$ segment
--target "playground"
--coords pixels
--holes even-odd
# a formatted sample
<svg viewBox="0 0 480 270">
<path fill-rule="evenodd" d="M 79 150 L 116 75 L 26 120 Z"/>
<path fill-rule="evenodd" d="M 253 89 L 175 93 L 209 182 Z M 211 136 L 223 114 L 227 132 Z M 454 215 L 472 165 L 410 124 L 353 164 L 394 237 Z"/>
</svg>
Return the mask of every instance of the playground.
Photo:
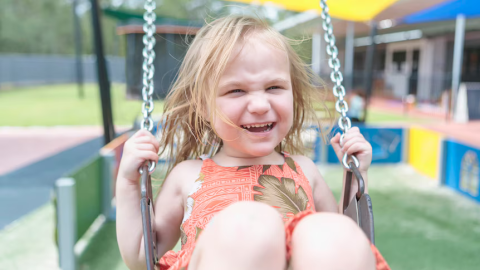
<svg viewBox="0 0 480 270">
<path fill-rule="evenodd" d="M 235 4 L 207 0 L 189 2 L 121 1 L 73 0 L 66 5 L 73 8 L 74 37 L 75 57 L 63 56 L 31 55 L 13 36 L 9 37 L 22 53 L 18 55 L 14 45 L 5 50 L 9 55 L 0 54 L 0 180 L 0 269 L 77 270 L 127 270 L 126 262 L 153 270 L 158 262 L 155 247 L 170 234 L 152 238 L 152 226 L 171 225 L 151 222 L 152 204 L 164 182 L 171 155 L 157 151 L 124 147 L 127 140 L 141 128 L 150 132 L 171 149 L 178 149 L 188 159 L 222 155 L 235 145 L 191 120 L 212 121 L 203 115 L 203 97 L 196 103 L 198 92 L 205 96 L 204 80 L 232 73 L 196 75 L 193 83 L 186 70 L 196 70 L 195 61 L 207 67 L 223 57 L 222 52 L 202 61 L 186 53 L 189 46 L 196 52 L 195 42 L 203 42 L 205 15 L 245 14 L 264 16 L 271 29 L 297 42 L 292 48 L 301 58 L 289 58 L 291 85 L 275 81 L 277 85 L 258 90 L 253 86 L 265 80 L 250 72 L 259 64 L 268 74 L 282 70 L 262 54 L 241 63 L 229 60 L 225 70 L 234 65 L 235 78 L 244 76 L 249 85 L 234 82 L 234 89 L 220 95 L 213 90 L 217 104 L 238 105 L 232 113 L 253 115 L 250 107 L 264 96 L 248 97 L 261 90 L 281 119 L 290 109 L 282 109 L 290 100 L 283 88 L 293 91 L 294 123 L 273 145 L 289 151 L 290 138 L 301 140 L 305 147 L 305 155 L 314 163 L 338 202 L 346 193 L 353 173 L 359 191 L 342 201 L 344 215 L 353 219 L 360 229 L 358 233 L 375 245 L 392 269 L 473 270 L 480 265 L 480 145 L 480 85 L 479 6 L 472 0 L 427 0 L 420 3 L 413 0 L 368 0 L 362 6 L 352 0 L 325 0 L 313 3 L 278 0 L 274 6 L 264 1 L 237 0 Z M 253 166 L 235 166 L 231 175 L 201 176 L 195 183 L 196 190 L 189 194 L 185 210 L 181 207 L 170 213 L 156 212 L 161 218 L 184 215 L 174 252 L 193 244 L 213 216 L 241 194 L 241 202 L 262 192 L 262 200 L 289 200 L 286 207 L 271 204 L 281 212 L 289 207 L 284 221 L 307 209 L 311 191 L 301 187 L 298 181 L 305 181 L 307 173 L 296 171 L 300 162 L 284 155 L 284 165 L 256 167 L 263 175 L 280 174 L 280 183 L 265 180 L 246 195 L 235 177 L 248 168 L 251 177 Z M 150 164 L 142 159 L 141 179 L 124 189 L 116 182 L 126 183 L 124 164 L 119 172 L 121 157 L 137 158 L 133 152 L 150 154 Z M 344 137 L 353 126 L 362 134 L 348 142 L 368 148 L 339 158 Z M 241 124 L 249 132 L 270 132 L 278 122 Z M 368 172 L 368 194 L 363 192 L 365 171 L 359 171 L 357 156 L 372 162 Z M 324 125 L 309 119 L 314 116 L 334 115 L 335 119 Z M 202 224 L 190 225 L 194 204 L 201 215 Z M 139 253 L 122 242 L 129 238 L 142 245 Z M 82 49 L 84 32 L 92 35 L 93 46 Z M 139 196 L 138 209 L 125 207 L 132 195 Z M 184 269 L 191 253 L 182 253 L 179 268 Z M 130 222 L 132 214 L 142 218 L 143 233 L 140 237 L 140 222 Z M 195 196 L 202 192 L 215 195 L 213 200 Z M 338 132 L 342 136 L 339 142 L 327 143 Z M 204 177 L 219 185 L 218 194 Z M 91 14 L 91 25 L 86 26 L 84 14 Z M 209 55 L 211 47 L 202 47 L 202 54 Z M 309 101 L 325 90 L 320 101 Z M 389 267 L 377 257 L 377 267 Z M 65 7 L 38 5 L 49 10 Z M 317 81 L 309 72 L 319 75 L 323 81 Z M 162 115 L 164 106 L 168 109 L 169 117 Z M 127 169 L 136 173 L 138 164 Z M 156 168 L 150 177 L 147 167 Z M 236 28 L 239 18 L 230 21 Z M 236 112 L 246 103 L 245 112 Z M 85 57 L 85 49 L 94 55 Z M 285 123 L 278 121 L 281 132 Z M 315 111 L 305 113 L 310 105 Z M 177 238 L 163 241 L 174 243 Z"/>
</svg>

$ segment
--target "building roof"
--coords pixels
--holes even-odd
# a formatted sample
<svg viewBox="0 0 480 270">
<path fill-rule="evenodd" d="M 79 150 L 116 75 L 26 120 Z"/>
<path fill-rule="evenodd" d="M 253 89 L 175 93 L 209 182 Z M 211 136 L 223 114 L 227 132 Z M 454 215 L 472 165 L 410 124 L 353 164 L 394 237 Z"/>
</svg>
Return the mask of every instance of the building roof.
<svg viewBox="0 0 480 270">
<path fill-rule="evenodd" d="M 143 14 L 141 14 L 123 10 L 117 10 L 109 8 L 103 8 L 102 10 L 105 15 L 113 18 L 118 20 L 120 25 L 117 29 L 117 33 L 120 35 L 140 33 L 144 33 L 143 28 Z M 156 33 L 190 34 L 194 34 L 201 28 L 203 24 L 198 21 L 179 19 L 162 16 L 157 15 L 156 22 L 155 20 L 156 28 Z"/>
</svg>

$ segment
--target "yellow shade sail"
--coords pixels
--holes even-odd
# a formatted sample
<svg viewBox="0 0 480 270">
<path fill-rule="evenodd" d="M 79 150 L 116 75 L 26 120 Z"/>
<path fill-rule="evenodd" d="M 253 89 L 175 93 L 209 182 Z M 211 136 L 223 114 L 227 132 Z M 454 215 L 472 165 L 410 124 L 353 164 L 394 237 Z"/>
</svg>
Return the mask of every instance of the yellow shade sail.
<svg viewBox="0 0 480 270">
<path fill-rule="evenodd" d="M 379 13 L 398 0 L 329 0 L 327 3 L 331 17 L 352 21 L 368 21 L 374 18 Z M 317 10 L 320 14 L 321 10 L 319 3 L 319 0 L 248 0 L 226 0 L 232 2 L 251 3 L 260 4 L 271 3 L 288 10 L 300 12 L 311 10 Z"/>
</svg>

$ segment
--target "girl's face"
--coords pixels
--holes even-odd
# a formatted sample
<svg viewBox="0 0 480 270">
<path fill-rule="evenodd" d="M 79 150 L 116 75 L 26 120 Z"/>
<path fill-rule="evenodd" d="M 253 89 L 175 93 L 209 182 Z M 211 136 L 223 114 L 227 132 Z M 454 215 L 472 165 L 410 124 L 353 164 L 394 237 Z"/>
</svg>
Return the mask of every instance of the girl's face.
<svg viewBox="0 0 480 270">
<path fill-rule="evenodd" d="M 217 133 L 223 142 L 223 151 L 230 156 L 248 158 L 261 157 L 271 154 L 275 148 L 285 137 L 292 126 L 293 118 L 293 97 L 289 64 L 286 52 L 273 46 L 261 38 L 246 39 L 245 44 L 237 45 L 220 79 L 216 103 L 219 110 L 237 126 L 240 130 L 226 123 L 218 116 L 214 119 L 214 125 Z"/>
</svg>

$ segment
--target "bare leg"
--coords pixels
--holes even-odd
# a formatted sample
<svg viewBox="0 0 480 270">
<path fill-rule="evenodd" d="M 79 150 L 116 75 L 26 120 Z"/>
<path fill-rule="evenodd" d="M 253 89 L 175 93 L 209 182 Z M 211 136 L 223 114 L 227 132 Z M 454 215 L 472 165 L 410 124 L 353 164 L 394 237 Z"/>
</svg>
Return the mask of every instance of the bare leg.
<svg viewBox="0 0 480 270">
<path fill-rule="evenodd" d="M 262 203 L 254 202 L 239 202 L 228 207 L 216 215 L 202 233 L 194 250 L 191 261 L 189 265 L 189 269 L 196 270 L 223 270 L 227 269 L 232 270 L 284 270 L 286 263 L 285 257 L 286 253 L 285 248 L 285 234 L 283 222 L 278 212 L 272 207 Z"/>
<path fill-rule="evenodd" d="M 354 221 L 349 218 L 339 214 L 327 213 L 319 213 L 308 216 L 301 220 L 294 230 L 292 238 L 292 255 L 290 265 L 293 270 L 315 269 L 344 270 L 344 269 L 355 270 L 372 270 L 376 268 L 375 258 L 370 247 L 370 243 L 364 234 Z"/>
</svg>

